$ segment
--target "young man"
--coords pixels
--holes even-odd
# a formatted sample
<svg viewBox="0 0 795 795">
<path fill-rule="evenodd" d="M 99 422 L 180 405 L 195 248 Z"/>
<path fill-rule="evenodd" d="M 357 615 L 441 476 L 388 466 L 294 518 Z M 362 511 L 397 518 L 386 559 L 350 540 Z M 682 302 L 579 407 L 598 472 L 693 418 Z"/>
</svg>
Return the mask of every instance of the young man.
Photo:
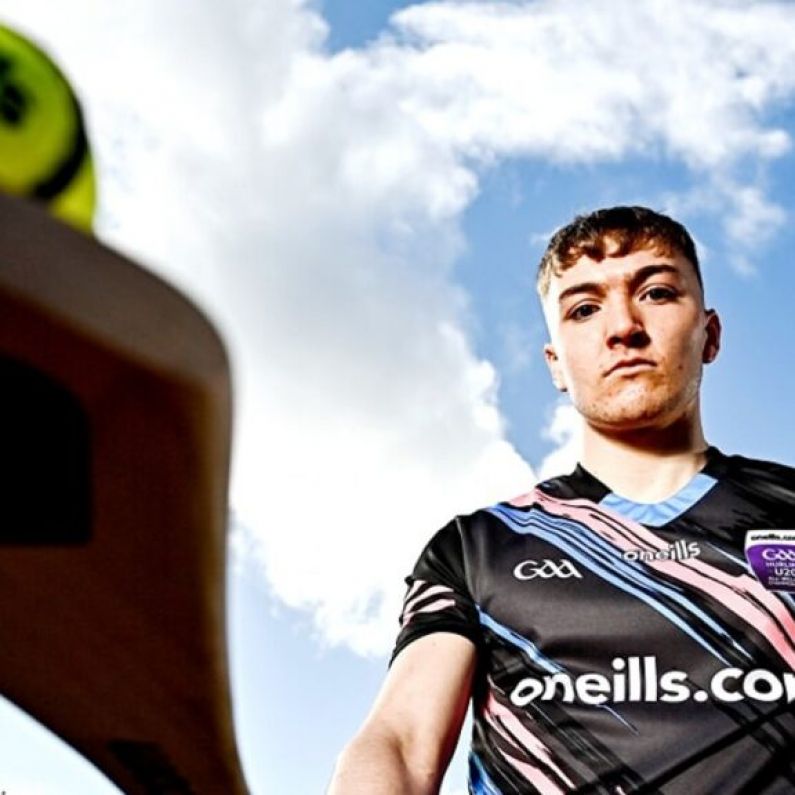
<svg viewBox="0 0 795 795">
<path fill-rule="evenodd" d="M 370 716 L 340 758 L 330 792 L 334 795 L 437 793 L 471 697 L 474 721 L 470 763 L 471 793 L 721 793 L 790 793 L 795 791 L 795 673 L 795 603 L 788 593 L 770 590 L 753 576 L 743 554 L 748 530 L 795 528 L 795 469 L 722 453 L 705 442 L 698 405 L 702 368 L 718 355 L 721 329 L 716 311 L 706 308 L 696 251 L 689 233 L 672 219 L 641 207 L 616 207 L 577 218 L 553 237 L 540 265 L 538 285 L 551 338 L 543 351 L 556 387 L 569 394 L 585 425 L 579 466 L 570 474 L 540 483 L 528 494 L 452 520 L 427 544 L 411 576 L 390 671 Z"/>
</svg>

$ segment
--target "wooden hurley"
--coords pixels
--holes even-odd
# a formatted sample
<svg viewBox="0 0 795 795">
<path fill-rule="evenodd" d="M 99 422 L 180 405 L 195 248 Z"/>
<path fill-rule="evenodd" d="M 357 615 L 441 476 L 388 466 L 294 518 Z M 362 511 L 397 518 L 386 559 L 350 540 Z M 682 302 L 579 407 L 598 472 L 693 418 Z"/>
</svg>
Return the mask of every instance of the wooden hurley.
<svg viewBox="0 0 795 795">
<path fill-rule="evenodd" d="M 3 515 L 0 524 L 0 692 L 70 744 L 129 795 L 235 795 L 247 792 L 236 750 L 230 704 L 225 618 L 226 528 L 230 425 L 229 365 L 220 338 L 206 318 L 177 290 L 122 256 L 51 218 L 38 206 L 0 195 L 0 487 Z"/>
</svg>

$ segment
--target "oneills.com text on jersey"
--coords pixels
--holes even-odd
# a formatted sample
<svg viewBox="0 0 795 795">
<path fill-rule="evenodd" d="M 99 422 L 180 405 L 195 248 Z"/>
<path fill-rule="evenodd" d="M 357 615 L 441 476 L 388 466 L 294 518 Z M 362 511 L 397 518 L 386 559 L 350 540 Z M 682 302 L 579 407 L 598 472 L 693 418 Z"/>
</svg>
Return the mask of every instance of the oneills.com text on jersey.
<svg viewBox="0 0 795 795">
<path fill-rule="evenodd" d="M 614 658 L 611 663 L 614 673 L 607 675 L 595 672 L 572 676 L 564 671 L 539 677 L 527 677 L 520 680 L 512 690 L 510 698 L 514 705 L 524 707 L 535 701 L 550 701 L 559 700 L 566 703 L 578 702 L 589 705 L 600 705 L 609 703 L 646 702 L 684 703 L 690 701 L 703 702 L 709 700 L 731 703 L 747 700 L 766 702 L 782 701 L 788 703 L 795 701 L 795 672 L 776 673 L 760 668 L 747 671 L 733 667 L 723 668 L 712 675 L 706 689 L 693 685 L 686 671 L 676 670 L 658 671 L 656 656 Z"/>
</svg>

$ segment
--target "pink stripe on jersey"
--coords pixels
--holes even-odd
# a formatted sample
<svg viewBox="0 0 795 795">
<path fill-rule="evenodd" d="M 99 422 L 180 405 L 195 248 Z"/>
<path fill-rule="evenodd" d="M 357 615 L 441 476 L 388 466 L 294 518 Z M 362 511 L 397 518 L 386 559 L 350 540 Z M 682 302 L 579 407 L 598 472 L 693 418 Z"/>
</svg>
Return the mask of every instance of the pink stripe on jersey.
<svg viewBox="0 0 795 795">
<path fill-rule="evenodd" d="M 406 602 L 404 608 L 404 612 L 414 612 L 414 607 L 420 602 L 429 597 L 439 595 L 445 593 L 453 593 L 453 589 L 449 587 L 441 585 L 436 585 L 428 588 L 417 595 L 411 600 Z"/>
<path fill-rule="evenodd" d="M 404 599 L 404 604 L 415 594 L 417 590 L 427 583 L 421 579 L 417 579 L 412 584 Z"/>
<path fill-rule="evenodd" d="M 568 791 L 562 789 L 553 781 L 544 775 L 542 771 L 526 762 L 515 759 L 511 755 L 502 753 L 508 763 L 524 776 L 538 791 L 542 795 L 564 795 Z"/>
<path fill-rule="evenodd" d="M 547 768 L 552 770 L 571 788 L 574 784 L 554 761 L 548 748 L 524 726 L 514 714 L 497 700 L 491 690 L 483 707 L 484 717 L 499 734 L 516 748 L 528 751 Z M 542 793 L 552 795 L 566 792 L 541 769 L 529 763 L 515 758 L 509 754 L 503 753 L 504 758 L 519 772 Z"/>
<path fill-rule="evenodd" d="M 536 489 L 515 497 L 506 502 L 514 507 L 526 507 L 531 505 L 536 501 L 538 489 Z"/>
<path fill-rule="evenodd" d="M 425 613 L 437 612 L 450 607 L 454 607 L 456 604 L 455 600 L 451 599 L 439 599 L 430 604 L 405 614 L 401 620 L 401 626 L 406 626 L 416 614 Z"/>
<path fill-rule="evenodd" d="M 794 671 L 795 669 L 795 620 L 780 599 L 766 589 L 757 581 L 746 574 L 734 576 L 696 558 L 688 558 L 683 560 L 645 560 L 643 564 L 662 572 L 714 598 L 762 634 Z M 641 549 L 652 552 L 668 549 L 669 543 L 642 525 L 614 511 L 599 506 L 586 499 L 563 500 L 550 496 L 537 488 L 534 500 L 550 513 L 580 522 L 622 551 L 633 551 Z"/>
</svg>

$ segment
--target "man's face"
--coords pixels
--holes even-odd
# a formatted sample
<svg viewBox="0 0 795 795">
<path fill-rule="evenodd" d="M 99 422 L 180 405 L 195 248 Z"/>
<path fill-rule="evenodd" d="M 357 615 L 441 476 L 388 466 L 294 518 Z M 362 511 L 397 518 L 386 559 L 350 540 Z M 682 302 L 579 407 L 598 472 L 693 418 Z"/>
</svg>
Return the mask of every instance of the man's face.
<svg viewBox="0 0 795 795">
<path fill-rule="evenodd" d="M 715 310 L 704 310 L 701 290 L 692 264 L 681 254 L 662 255 L 647 247 L 617 258 L 609 256 L 599 262 L 584 256 L 557 278 L 554 274 L 543 306 L 552 341 L 543 350 L 555 384 L 569 392 L 572 402 L 591 426 L 618 431 L 665 427 L 696 407 L 703 363 L 714 360 L 719 348 L 720 326 Z"/>
</svg>

